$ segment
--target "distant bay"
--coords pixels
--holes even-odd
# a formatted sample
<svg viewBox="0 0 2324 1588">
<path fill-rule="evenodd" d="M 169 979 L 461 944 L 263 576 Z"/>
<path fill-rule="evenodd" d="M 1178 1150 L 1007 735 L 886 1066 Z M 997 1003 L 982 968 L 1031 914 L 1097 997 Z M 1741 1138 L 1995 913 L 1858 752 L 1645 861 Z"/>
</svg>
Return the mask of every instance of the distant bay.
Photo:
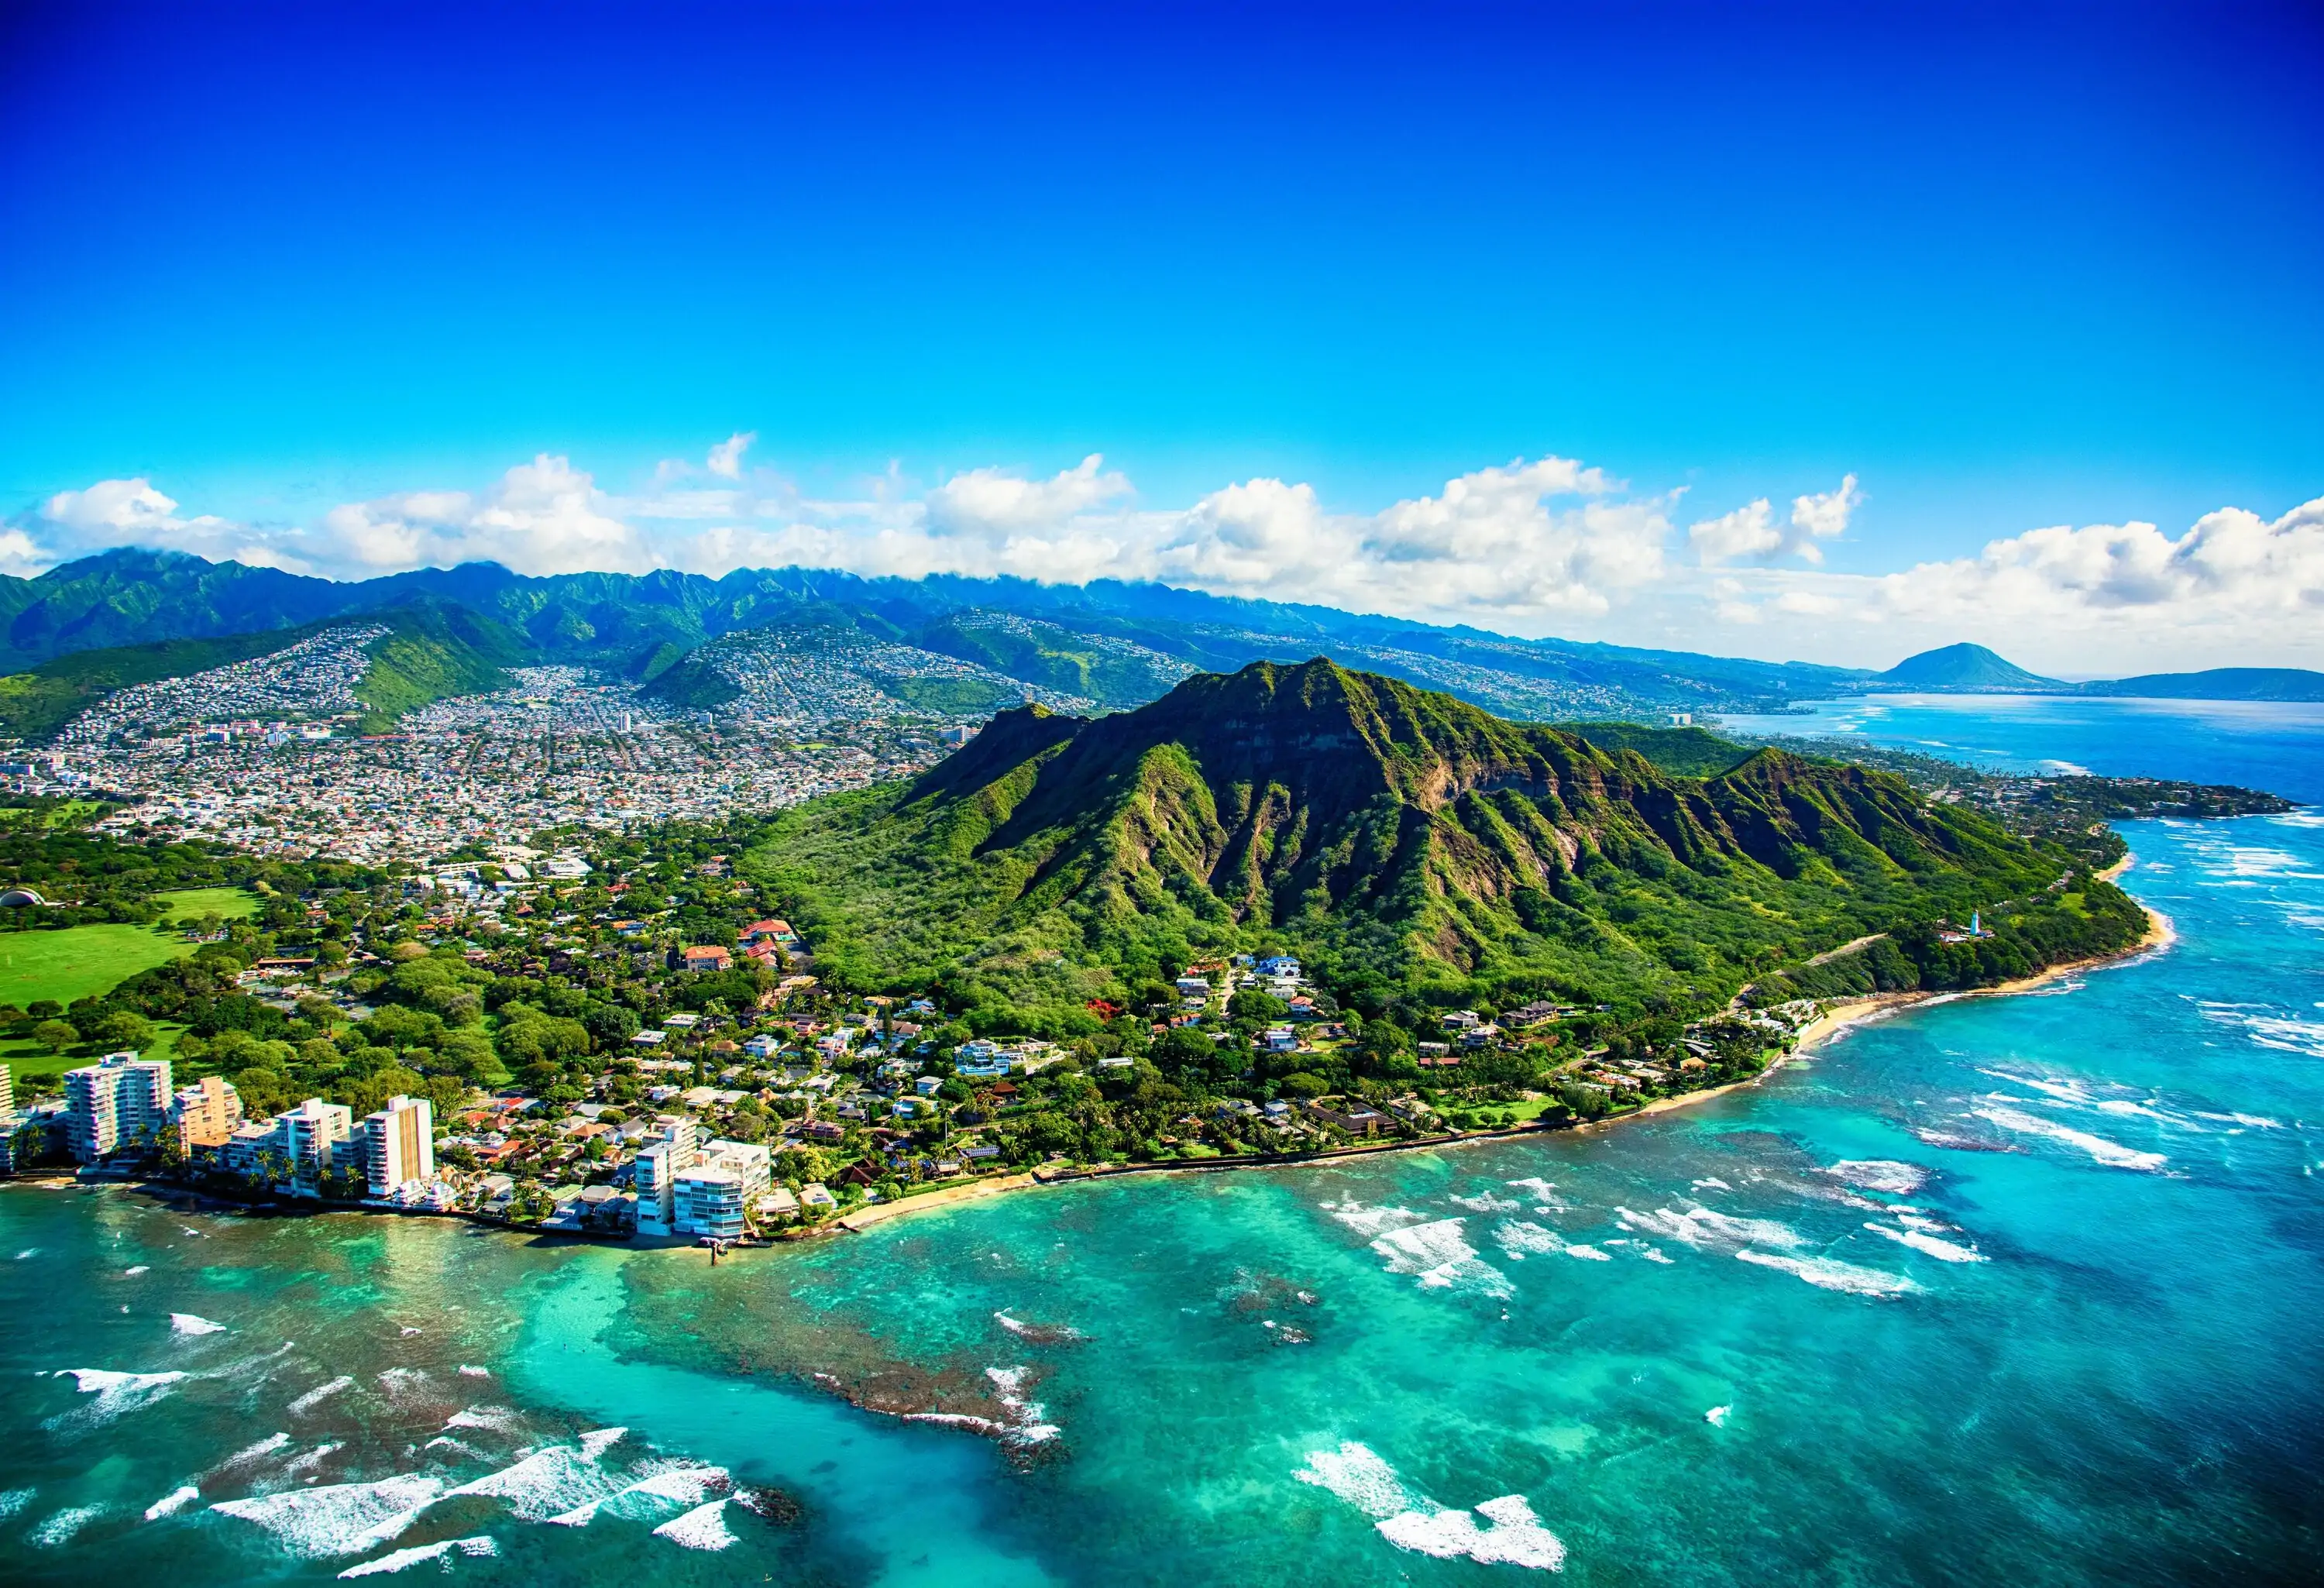
<svg viewBox="0 0 2324 1588">
<path fill-rule="evenodd" d="M 2247 787 L 2306 802 L 2324 802 L 2324 706 L 2311 703 L 2227 702 L 2032 695 L 1877 694 L 1812 703 L 1794 715 L 1720 715 L 1724 730 L 1747 738 L 1777 735 L 1858 737 L 1878 745 L 2006 771 L 2154 777 Z"/>
</svg>

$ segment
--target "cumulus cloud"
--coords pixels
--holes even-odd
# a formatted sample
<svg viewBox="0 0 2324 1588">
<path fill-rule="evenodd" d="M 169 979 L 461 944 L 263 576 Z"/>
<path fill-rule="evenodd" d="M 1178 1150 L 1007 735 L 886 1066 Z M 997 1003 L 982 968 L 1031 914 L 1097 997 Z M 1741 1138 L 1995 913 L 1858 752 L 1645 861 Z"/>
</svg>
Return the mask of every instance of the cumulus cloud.
<svg viewBox="0 0 2324 1588">
<path fill-rule="evenodd" d="M 1795 496 L 1787 522 L 1778 525 L 1771 500 L 1763 497 L 1725 514 L 1690 525 L 1689 542 L 1704 566 L 1712 566 L 1745 559 L 1767 559 L 1794 555 L 1810 563 L 1821 563 L 1823 555 L 1819 541 L 1843 534 L 1863 497 L 1856 475 L 1849 473 L 1835 491 Z"/>
<path fill-rule="evenodd" d="M 30 529 L 20 524 L 0 536 L 0 563 L 14 573 L 71 558 L 132 545 L 178 550 L 211 559 L 306 572 L 309 565 L 288 545 L 261 531 L 216 515 L 180 516 L 178 503 L 142 477 L 102 480 L 82 490 L 66 490 L 51 495 L 34 514 Z"/>
<path fill-rule="evenodd" d="M 1502 629 L 1857 661 L 1974 638 L 2040 667 L 2182 665 L 2183 659 L 2324 660 L 2324 499 L 2274 518 L 2225 507 L 2173 538 L 2147 522 L 2042 528 L 1992 541 L 1976 554 L 1882 574 L 1837 574 L 1821 566 L 1822 545 L 1845 532 L 1864 495 L 1853 473 L 1829 492 L 1755 500 L 1689 526 L 1672 556 L 1677 494 L 1641 494 L 1579 460 L 1549 456 L 1479 469 L 1373 512 L 1338 511 L 1308 483 L 1261 476 L 1229 483 L 1181 507 L 1137 503 L 1130 480 L 1096 453 L 1053 474 L 985 466 L 916 483 L 898 466 L 848 490 L 814 497 L 764 465 L 743 466 L 754 433 L 737 430 L 694 463 L 664 463 L 628 494 L 609 491 L 566 457 L 541 454 L 480 490 L 414 490 L 332 507 L 307 524 L 263 525 L 188 513 L 147 478 L 115 479 L 58 494 L 0 530 L 0 570 L 28 575 L 63 559 L 123 544 L 171 547 L 215 559 L 355 577 L 490 559 L 524 574 L 808 566 L 879 576 L 1004 575 L 1060 585 L 1108 577 Z"/>
<path fill-rule="evenodd" d="M 711 475 L 728 480 L 740 480 L 742 454 L 757 439 L 757 432 L 752 431 L 733 433 L 725 440 L 712 447 L 705 465 Z"/>
<path fill-rule="evenodd" d="M 567 458 L 543 454 L 510 470 L 481 498 L 460 491 L 412 491 L 331 509 L 322 519 L 322 536 L 337 563 L 373 574 L 492 559 L 521 574 L 536 576 L 586 570 L 645 572 L 660 564 L 637 527 L 612 514 L 590 475 L 574 468 Z"/>
</svg>

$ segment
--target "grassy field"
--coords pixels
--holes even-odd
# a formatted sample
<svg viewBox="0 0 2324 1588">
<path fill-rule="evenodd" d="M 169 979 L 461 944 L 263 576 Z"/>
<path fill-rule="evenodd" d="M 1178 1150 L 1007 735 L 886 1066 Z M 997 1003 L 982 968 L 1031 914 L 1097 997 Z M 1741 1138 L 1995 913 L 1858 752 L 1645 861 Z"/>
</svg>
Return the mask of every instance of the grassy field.
<svg viewBox="0 0 2324 1588">
<path fill-rule="evenodd" d="M 197 945 L 174 933 L 130 925 L 105 924 L 55 930 L 31 930 L 0 934 L 0 1002 L 23 1007 L 45 998 L 68 1005 L 76 999 L 106 992 L 134 974 L 192 952 Z M 257 896 L 241 889 L 202 889 L 161 895 L 174 919 L 192 919 L 211 911 L 228 918 L 246 917 L 257 909 Z M 0 1039 L 0 1061 L 9 1065 L 20 1085 L 31 1079 L 54 1076 L 86 1060 L 68 1055 L 55 1057 L 34 1042 Z M 156 1056 L 167 1057 L 174 1033 L 167 1030 Z"/>
</svg>

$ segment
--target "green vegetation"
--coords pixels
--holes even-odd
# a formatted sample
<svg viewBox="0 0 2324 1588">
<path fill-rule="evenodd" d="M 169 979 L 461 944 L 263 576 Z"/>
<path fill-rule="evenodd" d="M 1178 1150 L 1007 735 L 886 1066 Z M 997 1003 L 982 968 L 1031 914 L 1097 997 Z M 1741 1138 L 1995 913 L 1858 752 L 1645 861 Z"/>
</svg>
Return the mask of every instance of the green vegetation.
<svg viewBox="0 0 2324 1588">
<path fill-rule="evenodd" d="M 981 664 L 1009 676 L 1119 708 L 1148 702 L 1169 688 L 1176 673 L 1157 669 L 1148 658 L 1126 648 L 1108 649 L 1093 645 L 1088 637 L 1054 624 L 976 613 L 954 614 L 912 634 L 910 642 L 930 651 Z"/>
<path fill-rule="evenodd" d="M 25 1008 L 42 999 L 66 1004 L 107 991 L 132 975 L 192 951 L 194 945 L 181 937 L 160 934 L 152 928 L 124 925 L 89 925 L 56 931 L 0 934 L 0 1002 Z"/>
<path fill-rule="evenodd" d="M 920 710 L 936 715 L 955 716 L 988 712 L 1006 705 L 1021 704 L 1024 692 L 982 679 L 896 675 L 879 678 L 881 688 Z"/>
<path fill-rule="evenodd" d="M 1662 727 L 1623 722 L 1580 722 L 1557 725 L 1561 730 L 1588 742 L 1610 754 L 1624 750 L 1637 751 L 1660 771 L 1680 777 L 1702 778 L 1717 777 L 1740 765 L 1755 752 L 1754 747 L 1696 726 Z"/>
<path fill-rule="evenodd" d="M 170 640 L 157 643 L 83 651 L 48 661 L 25 672 L 0 678 L 0 734 L 39 743 L 49 740 L 75 716 L 114 690 L 137 684 L 185 676 L 281 651 L 315 633 L 322 625 L 313 625 L 215 638 Z"/>
<path fill-rule="evenodd" d="M 1609 753 L 1572 732 L 1502 722 L 1457 700 L 1320 661 L 1195 677 L 1141 710 L 1083 723 L 1029 707 L 1001 715 L 968 748 L 915 783 L 835 797 L 782 814 L 743 865 L 817 946 L 819 972 L 836 986 L 938 992 L 980 1029 L 1070 1035 L 1093 1028 L 1090 1000 L 1134 1004 L 1137 990 L 1206 955 L 1288 946 L 1344 1004 L 1371 1014 L 1401 999 L 1439 1006 L 1553 997 L 1635 1011 L 1715 1009 L 1748 983 L 1865 934 L 1914 930 L 1918 944 L 1979 909 L 2004 924 L 1976 974 L 2001 974 L 2135 941 L 2144 918 L 2119 891 L 2085 876 L 2064 905 L 2074 855 L 2014 836 L 1978 814 L 1924 803 L 1899 779 L 1766 750 L 1711 778 L 1673 777 L 1629 749 Z"/>
<path fill-rule="evenodd" d="M 367 734 L 387 731 L 405 713 L 445 697 L 493 691 L 507 686 L 506 668 L 523 660 L 523 642 L 498 623 L 459 606 L 428 604 L 372 614 L 371 619 L 389 624 L 391 632 L 370 645 L 371 665 L 355 692 L 366 709 L 358 729 Z"/>
</svg>

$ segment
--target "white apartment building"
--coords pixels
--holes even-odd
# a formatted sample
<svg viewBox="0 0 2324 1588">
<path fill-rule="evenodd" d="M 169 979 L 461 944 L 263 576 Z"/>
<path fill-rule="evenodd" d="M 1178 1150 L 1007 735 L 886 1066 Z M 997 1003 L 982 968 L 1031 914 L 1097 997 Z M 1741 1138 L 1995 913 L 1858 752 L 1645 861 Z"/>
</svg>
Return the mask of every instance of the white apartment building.
<svg viewBox="0 0 2324 1588">
<path fill-rule="evenodd" d="M 699 1160 L 697 1123 L 688 1116 L 665 1115 L 658 1117 L 654 1134 L 645 1139 L 632 1167 L 637 1200 L 637 1230 L 641 1234 L 665 1235 L 675 1233 L 675 1177 Z"/>
<path fill-rule="evenodd" d="M 724 1240 L 739 1238 L 744 1232 L 745 1214 L 767 1190 L 770 1177 L 770 1153 L 766 1145 L 715 1140 L 704 1147 L 699 1162 L 677 1173 L 673 1186 L 673 1231 L 679 1235 L 709 1235 Z"/>
<path fill-rule="evenodd" d="M 232 1133 L 222 1152 L 223 1166 L 226 1170 L 254 1176 L 269 1173 L 268 1159 L 271 1154 L 295 1186 L 309 1189 L 339 1157 L 341 1148 L 351 1141 L 353 1119 L 350 1108 L 310 1097 L 297 1107 L 262 1123 L 247 1123 Z"/>
<path fill-rule="evenodd" d="M 69 1070 L 65 1076 L 68 1141 L 75 1157 L 84 1162 L 97 1162 L 124 1149 L 152 1144 L 167 1124 L 171 1099 L 171 1066 L 168 1060 L 141 1060 L 134 1051 L 106 1055 L 97 1065 Z"/>
<path fill-rule="evenodd" d="M 434 1177 L 432 1103 L 428 1100 L 399 1095 L 391 1098 L 385 1107 L 366 1116 L 363 1123 L 362 1157 L 370 1196 L 385 1199 L 408 1183 L 430 1181 Z"/>
</svg>

